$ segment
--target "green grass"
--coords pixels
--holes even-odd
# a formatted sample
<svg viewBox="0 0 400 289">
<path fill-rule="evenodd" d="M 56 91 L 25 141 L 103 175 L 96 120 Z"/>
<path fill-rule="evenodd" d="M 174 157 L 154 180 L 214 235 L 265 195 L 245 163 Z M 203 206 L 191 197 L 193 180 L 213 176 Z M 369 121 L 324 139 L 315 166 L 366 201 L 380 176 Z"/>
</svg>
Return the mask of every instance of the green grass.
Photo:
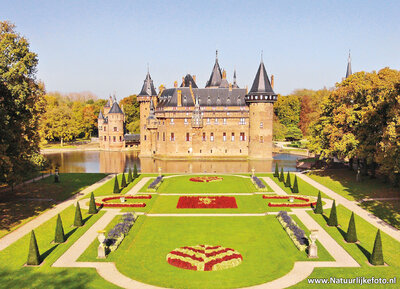
<svg viewBox="0 0 400 289">
<path fill-rule="evenodd" d="M 140 175 L 140 176 L 127 185 L 127 187 L 123 188 L 119 194 L 113 194 L 113 191 L 115 179 L 114 177 L 100 187 L 98 188 L 93 192 L 95 197 L 102 196 L 110 196 L 112 195 L 117 196 L 125 194 L 138 182 L 142 179 L 143 175 Z M 118 178 L 119 186 L 121 186 L 122 174 L 118 174 Z M 125 177 L 127 181 L 127 174 L 125 174 Z M 88 198 L 91 196 L 87 196 L 83 198 Z"/>
<path fill-rule="evenodd" d="M 115 262 L 119 271 L 125 275 L 142 282 L 160 286 L 178 288 L 234 288 L 264 283 L 282 276 L 291 270 L 294 262 L 300 260 L 304 261 L 308 260 L 305 252 L 299 252 L 274 216 L 237 218 L 233 217 L 206 217 L 196 218 L 146 217 L 141 215 L 129 234 L 122 243 L 117 251 L 110 254 L 106 261 Z M 242 264 L 232 269 L 213 272 L 198 272 L 180 269 L 170 265 L 166 261 L 166 256 L 169 252 L 178 247 L 197 244 L 203 244 L 218 245 L 233 248 L 241 253 L 244 259 Z M 96 243 L 92 244 L 80 259 L 80 261 L 93 261 L 96 253 Z M 329 260 L 331 256 L 321 253 L 321 259 L 325 258 Z"/>
</svg>

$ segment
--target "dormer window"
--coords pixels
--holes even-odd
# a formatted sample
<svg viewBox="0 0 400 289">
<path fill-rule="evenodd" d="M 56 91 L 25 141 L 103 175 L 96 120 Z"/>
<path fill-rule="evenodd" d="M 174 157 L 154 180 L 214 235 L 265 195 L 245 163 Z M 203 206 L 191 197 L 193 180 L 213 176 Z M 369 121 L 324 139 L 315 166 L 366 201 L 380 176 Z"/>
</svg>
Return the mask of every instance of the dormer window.
<svg viewBox="0 0 400 289">
<path fill-rule="evenodd" d="M 209 95 L 207 99 L 207 104 L 210 105 L 211 103 L 211 98 Z"/>
</svg>

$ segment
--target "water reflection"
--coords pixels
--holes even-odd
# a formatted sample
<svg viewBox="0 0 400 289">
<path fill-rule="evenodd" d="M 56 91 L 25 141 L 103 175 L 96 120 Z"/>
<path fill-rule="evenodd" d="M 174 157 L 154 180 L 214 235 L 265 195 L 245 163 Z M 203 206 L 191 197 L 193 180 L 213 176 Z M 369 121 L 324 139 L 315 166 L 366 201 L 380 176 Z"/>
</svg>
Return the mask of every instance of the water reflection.
<svg viewBox="0 0 400 289">
<path fill-rule="evenodd" d="M 278 163 L 279 167 L 283 167 L 285 171 L 295 171 L 296 160 L 302 157 L 288 154 L 275 154 L 273 160 L 264 160 L 260 161 L 250 160 L 233 161 L 227 160 L 222 161 L 214 160 L 160 160 L 149 158 L 138 158 L 138 153 L 133 151 L 121 152 L 95 151 L 72 151 L 68 152 L 49 153 L 44 155 L 51 161 L 53 167 L 59 167 L 61 172 L 90 172 L 115 173 L 124 171 L 128 171 L 129 167 L 132 169 L 135 163 L 139 171 L 146 173 L 154 173 L 158 172 L 158 167 L 161 167 L 163 172 L 168 173 L 202 173 L 206 172 L 227 173 L 234 173 L 249 172 L 253 167 L 258 172 L 272 172 L 275 168 L 275 163 Z"/>
</svg>

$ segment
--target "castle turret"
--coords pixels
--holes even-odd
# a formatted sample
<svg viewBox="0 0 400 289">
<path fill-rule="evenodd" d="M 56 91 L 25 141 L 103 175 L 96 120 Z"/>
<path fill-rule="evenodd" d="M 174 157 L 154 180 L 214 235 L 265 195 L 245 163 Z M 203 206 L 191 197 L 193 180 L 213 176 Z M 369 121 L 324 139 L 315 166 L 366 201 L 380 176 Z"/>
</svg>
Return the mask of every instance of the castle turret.
<svg viewBox="0 0 400 289">
<path fill-rule="evenodd" d="M 246 94 L 245 99 L 246 103 L 249 107 L 249 150 L 248 157 L 251 159 L 268 159 L 272 158 L 272 147 L 273 125 L 273 103 L 277 100 L 277 96 L 273 90 L 266 71 L 263 61 L 261 59 L 261 62 L 250 91 Z"/>
<path fill-rule="evenodd" d="M 219 87 L 221 84 L 222 78 L 222 74 L 218 61 L 218 51 L 216 51 L 216 57 L 214 66 L 209 80 L 207 81 L 206 88 L 213 87 Z"/>
<path fill-rule="evenodd" d="M 108 137 L 109 135 L 108 141 L 109 149 L 119 149 L 125 147 L 124 141 L 124 114 L 120 107 L 115 99 L 114 100 L 112 106 L 108 113 L 107 120 L 108 118 Z"/>
</svg>

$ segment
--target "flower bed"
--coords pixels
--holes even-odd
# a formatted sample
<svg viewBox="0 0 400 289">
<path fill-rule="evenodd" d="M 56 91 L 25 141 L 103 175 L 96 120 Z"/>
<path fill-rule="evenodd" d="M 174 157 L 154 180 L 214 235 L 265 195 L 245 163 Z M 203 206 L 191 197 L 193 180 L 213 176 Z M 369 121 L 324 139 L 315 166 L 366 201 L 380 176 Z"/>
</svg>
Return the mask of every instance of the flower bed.
<svg viewBox="0 0 400 289">
<path fill-rule="evenodd" d="M 178 248 L 170 252 L 166 257 L 168 263 L 179 268 L 198 271 L 214 271 L 228 269 L 240 265 L 243 259 L 241 254 L 233 249 L 219 246 L 199 245 L 194 246 L 189 246 Z"/>
<path fill-rule="evenodd" d="M 256 187 L 256 188 L 262 191 L 266 191 L 267 189 L 265 185 L 258 177 L 255 176 L 251 177 L 252 184 L 253 183 Z"/>
<path fill-rule="evenodd" d="M 155 192 L 160 186 L 163 180 L 163 176 L 159 176 L 152 182 L 151 182 L 147 189 L 149 190 L 147 191 L 153 191 Z"/>
<path fill-rule="evenodd" d="M 221 181 L 224 179 L 222 177 L 212 176 L 204 176 L 200 177 L 196 177 L 190 178 L 190 181 L 195 182 L 208 182 L 206 183 L 210 182 Z"/>
<path fill-rule="evenodd" d="M 306 247 L 307 248 L 309 243 L 304 231 L 300 228 L 299 227 L 295 221 L 288 215 L 286 211 L 280 211 L 277 216 L 278 221 L 279 221 L 297 248 L 301 251 L 305 251 Z"/>
<path fill-rule="evenodd" d="M 263 195 L 263 199 L 284 199 L 289 200 L 289 198 L 292 198 L 296 200 L 304 201 L 304 203 L 286 203 L 288 202 L 282 203 L 268 203 L 268 206 L 271 207 L 310 207 L 311 205 L 315 206 L 317 202 L 315 200 L 311 200 L 311 198 L 303 196 L 273 196 Z"/>
<path fill-rule="evenodd" d="M 129 204 L 123 203 L 107 203 L 107 201 L 118 199 L 119 199 L 122 197 L 124 197 L 126 199 L 150 199 L 153 197 L 150 195 L 136 195 L 134 196 L 123 196 L 107 197 L 102 199 L 101 202 L 96 202 L 97 207 L 98 206 L 107 207 L 144 207 L 147 205 L 144 203 L 133 203 Z"/>
<path fill-rule="evenodd" d="M 129 232 L 135 221 L 135 216 L 131 213 L 125 213 L 121 218 L 120 222 L 115 225 L 113 229 L 111 229 L 107 235 L 107 238 L 103 241 L 103 246 L 105 246 L 107 252 L 111 252 L 116 250 L 121 243 L 125 237 Z"/>
<path fill-rule="evenodd" d="M 217 196 L 183 196 L 179 198 L 177 206 L 178 210 L 180 208 L 237 208 L 237 205 L 235 197 Z"/>
</svg>

